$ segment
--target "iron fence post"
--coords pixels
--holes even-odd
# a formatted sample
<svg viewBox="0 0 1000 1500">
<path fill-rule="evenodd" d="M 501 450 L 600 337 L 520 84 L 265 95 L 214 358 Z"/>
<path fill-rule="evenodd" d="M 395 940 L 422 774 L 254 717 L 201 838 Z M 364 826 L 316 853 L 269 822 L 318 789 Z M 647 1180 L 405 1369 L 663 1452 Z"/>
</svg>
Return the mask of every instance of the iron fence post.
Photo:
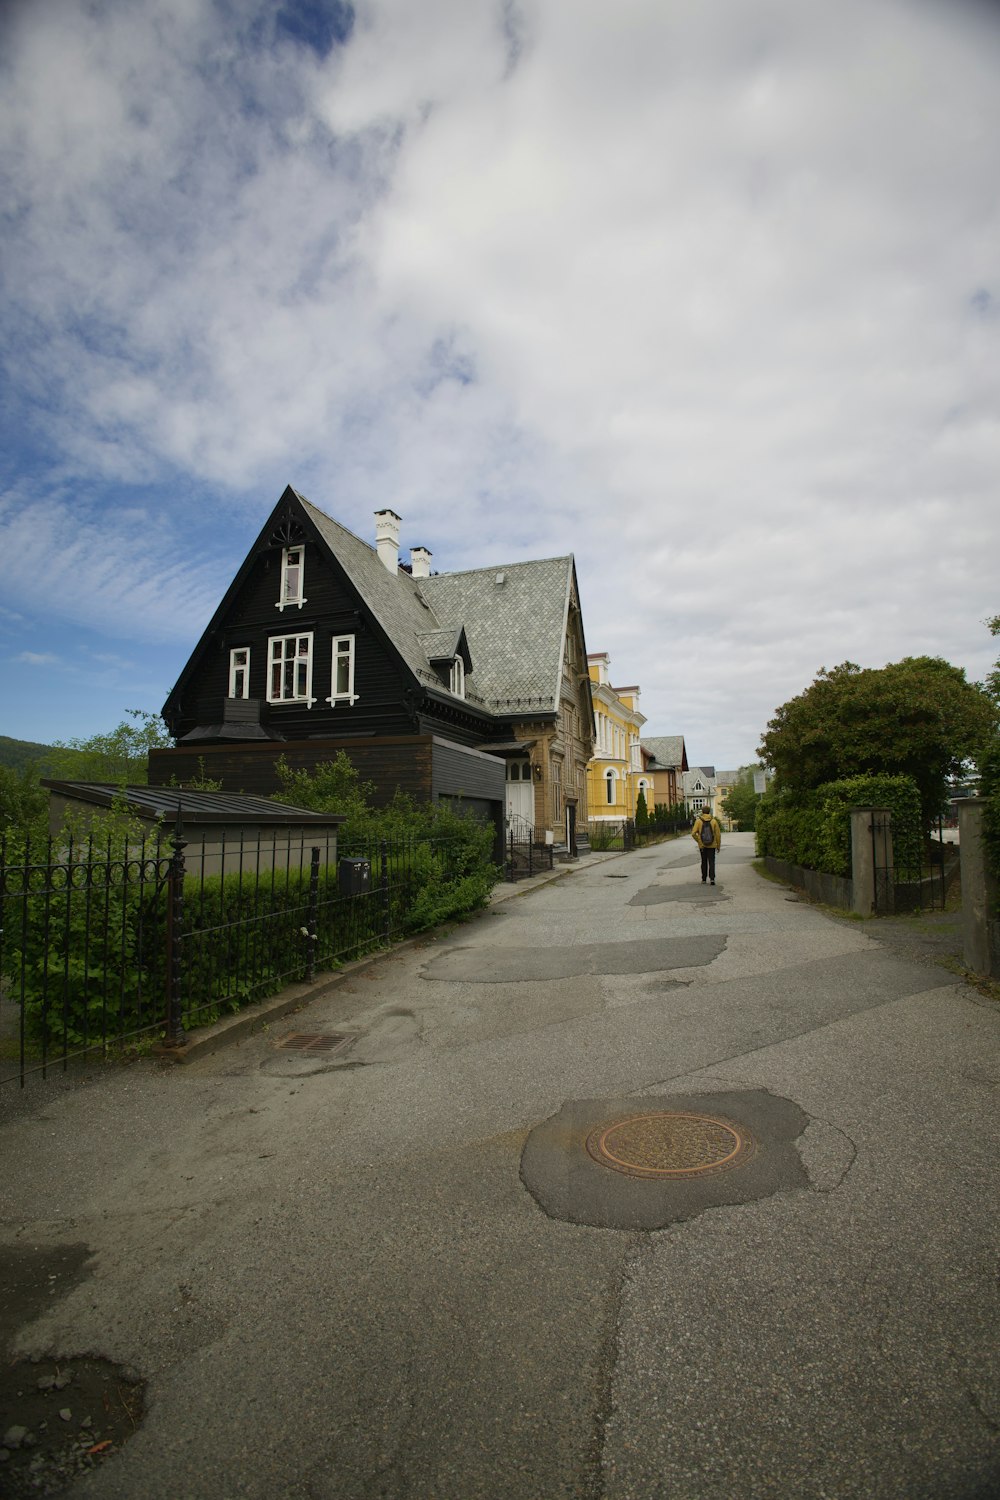
<svg viewBox="0 0 1000 1500">
<path fill-rule="evenodd" d="M 184 894 L 185 861 L 183 851 L 187 846 L 183 831 L 180 803 L 178 803 L 177 816 L 172 840 L 173 850 L 169 864 L 167 885 L 166 932 L 166 959 L 167 1005 L 165 1044 L 172 1047 L 184 1045 L 185 1034 L 182 1022 L 182 961 L 181 952 Z"/>
<path fill-rule="evenodd" d="M 389 942 L 391 930 L 388 867 L 387 840 L 383 837 L 380 841 L 380 883 L 382 895 L 383 913 L 383 927 L 385 942 Z"/>
<path fill-rule="evenodd" d="M 319 883 L 320 849 L 317 845 L 311 848 L 309 896 L 307 927 L 307 952 L 306 981 L 310 983 L 315 979 L 315 960 L 317 936 Z"/>
<path fill-rule="evenodd" d="M 514 841 L 514 833 L 511 829 L 509 836 L 509 878 L 511 883 L 515 883 L 516 879 Z"/>
</svg>

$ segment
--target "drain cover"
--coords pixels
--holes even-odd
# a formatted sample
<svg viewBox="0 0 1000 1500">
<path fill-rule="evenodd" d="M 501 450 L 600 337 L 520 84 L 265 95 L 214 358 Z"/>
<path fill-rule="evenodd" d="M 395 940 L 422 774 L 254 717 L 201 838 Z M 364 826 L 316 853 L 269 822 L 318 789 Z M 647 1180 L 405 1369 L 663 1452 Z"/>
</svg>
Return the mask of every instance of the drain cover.
<svg viewBox="0 0 1000 1500">
<path fill-rule="evenodd" d="M 278 1048 L 302 1052 L 329 1052 L 337 1050 L 346 1045 L 350 1038 L 344 1034 L 328 1033 L 312 1034 L 292 1033 L 275 1043 Z"/>
<path fill-rule="evenodd" d="M 756 1143 L 746 1128 L 720 1117 L 688 1112 L 658 1112 L 629 1118 L 598 1126 L 586 1139 L 586 1151 L 599 1164 L 630 1176 L 654 1179 L 685 1179 L 725 1171 L 748 1162 L 755 1155 Z"/>
</svg>

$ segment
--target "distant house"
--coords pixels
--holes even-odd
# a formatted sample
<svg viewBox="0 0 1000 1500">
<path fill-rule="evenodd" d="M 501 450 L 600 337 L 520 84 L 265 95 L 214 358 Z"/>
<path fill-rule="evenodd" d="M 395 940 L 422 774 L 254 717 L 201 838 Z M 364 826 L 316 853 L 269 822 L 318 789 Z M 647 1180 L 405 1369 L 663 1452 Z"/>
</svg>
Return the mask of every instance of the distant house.
<svg viewBox="0 0 1000 1500">
<path fill-rule="evenodd" d="M 614 688 L 610 680 L 610 661 L 607 653 L 592 653 L 588 657 L 595 721 L 595 753 L 588 766 L 588 800 L 591 821 L 634 819 L 639 791 L 644 791 L 650 808 L 651 780 L 645 776 L 639 735 L 646 718 L 639 710 L 640 689 L 636 686 Z"/>
<path fill-rule="evenodd" d="M 687 771 L 682 778 L 682 796 L 692 812 L 697 812 L 707 807 L 712 810 L 715 793 L 715 766 L 701 767 L 696 766 Z"/>
<path fill-rule="evenodd" d="M 421 801 L 454 798 L 503 826 L 516 818 L 573 847 L 577 821 L 586 818 L 586 766 L 593 749 L 593 713 L 577 578 L 572 555 L 504 564 L 455 573 L 432 573 L 430 551 L 413 546 L 408 566 L 399 562 L 401 519 L 389 508 L 376 513 L 375 545 L 368 544 L 288 486 L 262 529 L 162 708 L 176 747 L 149 753 L 149 782 L 189 781 L 202 769 L 225 788 L 268 795 L 280 788 L 274 765 L 280 755 L 295 769 L 311 769 L 343 750 L 385 803 L 399 787 Z"/>
<path fill-rule="evenodd" d="M 652 787 L 652 797 L 647 791 L 647 803 L 651 810 L 654 805 L 674 806 L 681 802 L 684 796 L 682 778 L 688 770 L 688 764 L 684 737 L 680 735 L 641 738 L 640 745 L 645 764 L 644 773 L 649 777 Z"/>
</svg>

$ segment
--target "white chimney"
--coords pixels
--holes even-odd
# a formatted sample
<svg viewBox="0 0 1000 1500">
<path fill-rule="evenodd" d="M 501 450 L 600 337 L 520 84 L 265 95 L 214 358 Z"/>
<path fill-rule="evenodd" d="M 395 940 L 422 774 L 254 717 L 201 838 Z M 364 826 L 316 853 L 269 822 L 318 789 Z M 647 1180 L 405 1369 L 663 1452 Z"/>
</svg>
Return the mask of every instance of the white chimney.
<svg viewBox="0 0 1000 1500">
<path fill-rule="evenodd" d="M 375 513 L 376 531 L 376 548 L 380 559 L 390 573 L 396 574 L 399 564 L 399 547 L 401 519 L 392 509 L 384 509 Z"/>
<path fill-rule="evenodd" d="M 432 554 L 428 549 L 419 546 L 411 548 L 410 554 L 411 562 L 411 574 L 413 578 L 426 578 L 430 576 L 430 566 Z"/>
</svg>

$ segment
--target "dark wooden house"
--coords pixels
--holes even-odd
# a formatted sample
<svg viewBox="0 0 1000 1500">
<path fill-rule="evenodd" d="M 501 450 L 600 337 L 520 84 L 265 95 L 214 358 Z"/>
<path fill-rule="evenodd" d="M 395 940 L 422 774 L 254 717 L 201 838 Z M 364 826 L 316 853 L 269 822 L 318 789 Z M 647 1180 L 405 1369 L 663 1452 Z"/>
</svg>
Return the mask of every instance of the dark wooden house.
<svg viewBox="0 0 1000 1500">
<path fill-rule="evenodd" d="M 574 844 L 576 821 L 586 818 L 586 764 L 593 750 L 593 713 L 576 574 L 572 555 L 451 573 L 431 573 L 431 554 L 413 547 L 408 567 L 399 561 L 400 518 L 389 509 L 377 512 L 375 546 L 360 539 L 289 487 L 276 505 L 162 708 L 176 748 L 150 752 L 150 783 L 191 780 L 201 768 L 227 790 L 269 795 L 280 788 L 274 764 L 280 754 L 295 768 L 313 768 L 342 749 L 386 802 L 398 787 L 423 801 L 454 797 L 498 822 L 520 818 L 559 843 Z"/>
</svg>

